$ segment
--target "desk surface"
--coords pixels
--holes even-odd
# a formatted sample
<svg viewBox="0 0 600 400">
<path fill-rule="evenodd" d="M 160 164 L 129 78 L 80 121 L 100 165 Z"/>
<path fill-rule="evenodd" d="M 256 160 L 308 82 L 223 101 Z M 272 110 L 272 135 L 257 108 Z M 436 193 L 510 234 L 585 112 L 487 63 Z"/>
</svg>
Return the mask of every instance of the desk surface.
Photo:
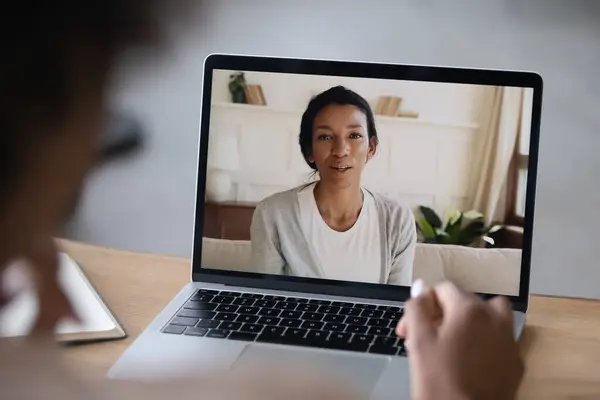
<svg viewBox="0 0 600 400">
<path fill-rule="evenodd" d="M 161 310 L 190 279 L 189 261 L 170 257 L 119 251 L 71 242 L 63 242 L 65 250 L 80 263 L 91 281 L 129 334 L 128 339 L 118 341 L 67 347 L 64 353 L 66 362 L 87 375 L 92 374 L 101 378 L 122 353 Z M 572 398 L 600 398 L 600 371 L 597 366 L 600 356 L 600 301 L 556 298 L 532 296 L 526 328 L 521 340 L 521 347 L 527 363 L 527 372 L 520 399 Z"/>
</svg>

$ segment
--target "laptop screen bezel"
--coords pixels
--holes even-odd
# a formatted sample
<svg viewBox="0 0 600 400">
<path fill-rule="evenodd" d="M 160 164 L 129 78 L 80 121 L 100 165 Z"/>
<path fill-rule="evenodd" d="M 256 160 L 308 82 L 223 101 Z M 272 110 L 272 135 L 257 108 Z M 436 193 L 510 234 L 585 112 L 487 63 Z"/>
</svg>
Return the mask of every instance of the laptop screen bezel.
<svg viewBox="0 0 600 400">
<path fill-rule="evenodd" d="M 539 142 L 539 131 L 541 115 L 543 82 L 541 76 L 533 72 L 495 70 L 357 62 L 212 54 L 205 59 L 204 69 L 200 129 L 192 263 L 192 281 L 205 282 L 237 286 L 352 297 L 396 301 L 406 301 L 410 296 L 410 288 L 406 287 L 320 279 L 272 275 L 202 268 L 202 254 L 204 222 L 204 206 L 213 74 L 213 70 L 231 70 L 369 78 L 488 85 L 533 88 L 533 99 L 527 184 L 519 296 L 508 296 L 515 310 L 526 311 L 529 295 L 531 257 Z M 485 299 L 498 294 L 477 293 Z"/>
</svg>

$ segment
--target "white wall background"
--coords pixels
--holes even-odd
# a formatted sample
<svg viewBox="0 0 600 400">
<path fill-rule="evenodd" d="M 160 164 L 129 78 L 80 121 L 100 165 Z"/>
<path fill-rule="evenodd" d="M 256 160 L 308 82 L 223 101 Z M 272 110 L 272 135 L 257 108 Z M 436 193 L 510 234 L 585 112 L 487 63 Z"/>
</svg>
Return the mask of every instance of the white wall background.
<svg viewBox="0 0 600 400">
<path fill-rule="evenodd" d="M 453 208 L 464 209 L 466 201 L 474 139 L 478 132 L 481 102 L 486 86 L 306 75 L 249 72 L 245 74 L 248 83 L 261 84 L 267 101 L 267 106 L 232 105 L 227 85 L 231 71 L 214 71 L 209 149 L 209 160 L 232 155 L 218 155 L 212 150 L 220 148 L 210 145 L 224 136 L 234 136 L 238 144 L 236 157 L 241 161 L 232 174 L 234 185 L 228 201 L 257 202 L 270 195 L 310 181 L 312 170 L 306 165 L 298 146 L 298 135 L 301 116 L 311 97 L 335 85 L 342 85 L 364 96 L 374 110 L 380 96 L 391 95 L 403 97 L 401 108 L 419 111 L 419 119 L 376 116 L 376 124 L 380 143 L 376 155 L 366 166 L 363 177 L 363 186 L 391 197 L 415 209 L 419 205 L 432 206 L 441 216 Z"/>
<path fill-rule="evenodd" d="M 193 208 L 202 62 L 208 53 L 221 52 L 460 66 L 536 70 L 545 78 L 545 87 L 536 224 L 534 243 L 532 289 L 536 293 L 590 297 L 600 297 L 600 264 L 597 260 L 596 232 L 600 223 L 600 182 L 599 132 L 600 84 L 597 71 L 600 64 L 600 2 L 593 0 L 476 0 L 372 0 L 368 2 L 301 0 L 224 0 L 202 2 L 202 15 L 195 18 L 195 28 L 186 35 L 178 33 L 177 45 L 160 61 L 155 61 L 140 75 L 125 74 L 115 92 L 114 104 L 139 116 L 146 126 L 148 138 L 145 149 L 139 156 L 105 166 L 92 175 L 77 217 L 71 226 L 70 235 L 78 239 L 119 248 L 189 256 L 192 242 Z"/>
<path fill-rule="evenodd" d="M 476 125 L 480 110 L 479 108 L 484 86 L 459 84 L 358 78 L 311 75 L 267 73 L 248 71 L 245 76 L 248 83 L 261 84 L 269 105 L 278 109 L 303 112 L 311 98 L 315 95 L 336 85 L 342 85 L 357 92 L 369 102 L 374 111 L 379 97 L 387 95 L 402 97 L 401 110 L 419 111 L 419 119 L 444 125 Z M 214 102 L 231 102 L 227 86 L 231 71 L 222 70 L 213 73 L 213 90 Z"/>
</svg>

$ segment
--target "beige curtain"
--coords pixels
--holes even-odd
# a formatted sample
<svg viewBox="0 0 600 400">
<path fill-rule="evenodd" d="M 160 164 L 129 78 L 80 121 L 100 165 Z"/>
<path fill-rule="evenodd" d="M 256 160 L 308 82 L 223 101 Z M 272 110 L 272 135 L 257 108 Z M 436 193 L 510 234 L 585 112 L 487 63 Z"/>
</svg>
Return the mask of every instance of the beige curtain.
<svg viewBox="0 0 600 400">
<path fill-rule="evenodd" d="M 523 89 L 511 87 L 493 87 L 486 90 L 482 105 L 481 122 L 474 145 L 474 156 L 471 170 L 472 174 L 470 179 L 468 200 L 469 208 L 481 212 L 485 217 L 486 223 L 503 218 L 504 207 L 503 194 L 505 190 L 511 159 L 513 155 L 518 135 L 523 95 Z"/>
</svg>

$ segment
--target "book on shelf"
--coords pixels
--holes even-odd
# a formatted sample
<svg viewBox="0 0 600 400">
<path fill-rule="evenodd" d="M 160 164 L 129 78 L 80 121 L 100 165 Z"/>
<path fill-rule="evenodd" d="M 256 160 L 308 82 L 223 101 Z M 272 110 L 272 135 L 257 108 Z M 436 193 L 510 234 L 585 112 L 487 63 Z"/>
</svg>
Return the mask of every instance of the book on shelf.
<svg viewBox="0 0 600 400">
<path fill-rule="evenodd" d="M 250 85 L 245 85 L 244 88 L 244 92 L 247 104 L 254 104 L 252 97 L 252 94 L 250 89 Z"/>
<path fill-rule="evenodd" d="M 399 108 L 403 98 L 396 96 L 383 96 L 380 97 L 375 110 L 375 115 L 391 116 L 395 116 Z"/>
<path fill-rule="evenodd" d="M 397 113 L 398 118 L 399 117 L 408 118 L 417 118 L 419 117 L 419 113 L 414 111 L 402 111 L 402 110 Z"/>
<path fill-rule="evenodd" d="M 390 116 L 394 116 L 397 113 L 401 103 L 402 98 L 398 97 L 392 97 L 389 102 L 388 107 L 386 111 L 386 115 Z"/>
<path fill-rule="evenodd" d="M 244 92 L 247 100 L 247 104 L 256 105 L 266 105 L 266 99 L 261 85 L 252 84 L 248 84 L 244 86 Z"/>
<path fill-rule="evenodd" d="M 379 98 L 375 109 L 375 114 L 378 115 L 383 115 L 383 112 L 387 104 L 389 97 L 387 96 L 383 96 Z"/>
<path fill-rule="evenodd" d="M 258 89 L 261 101 L 261 105 L 267 105 L 266 99 L 261 85 L 258 85 Z"/>
</svg>

